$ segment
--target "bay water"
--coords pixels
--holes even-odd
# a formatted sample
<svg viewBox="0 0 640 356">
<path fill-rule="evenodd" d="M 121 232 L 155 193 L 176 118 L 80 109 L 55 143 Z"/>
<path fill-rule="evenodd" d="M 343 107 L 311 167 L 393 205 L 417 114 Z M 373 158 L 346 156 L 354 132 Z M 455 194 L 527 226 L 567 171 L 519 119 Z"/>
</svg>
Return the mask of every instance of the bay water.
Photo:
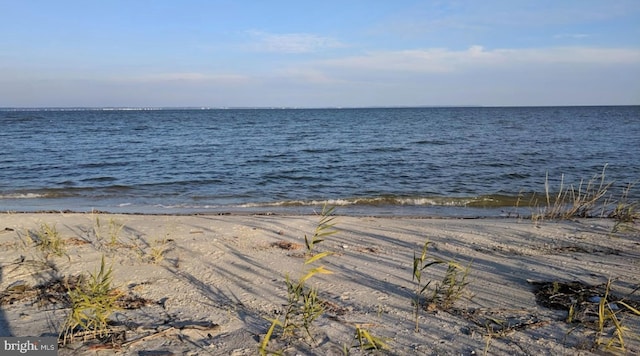
<svg viewBox="0 0 640 356">
<path fill-rule="evenodd" d="M 0 108 L 0 211 L 101 211 L 135 213 L 311 213 L 325 203 L 336 205 L 341 214 L 433 216 L 492 216 L 526 212 L 537 204 L 531 197 L 544 197 L 546 179 L 553 193 L 561 184 L 576 186 L 604 173 L 613 184 L 609 193 L 617 199 L 628 184 L 640 181 L 640 106 L 585 107 L 458 107 L 325 109 L 18 109 Z M 630 189 L 631 199 L 639 199 L 638 189 Z"/>
</svg>

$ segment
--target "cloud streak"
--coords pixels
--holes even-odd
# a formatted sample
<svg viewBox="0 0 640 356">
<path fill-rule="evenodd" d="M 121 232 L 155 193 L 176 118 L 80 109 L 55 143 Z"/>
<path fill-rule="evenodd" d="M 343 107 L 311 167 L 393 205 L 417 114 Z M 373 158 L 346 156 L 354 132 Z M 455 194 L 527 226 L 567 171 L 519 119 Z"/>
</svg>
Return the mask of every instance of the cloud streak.
<svg viewBox="0 0 640 356">
<path fill-rule="evenodd" d="M 258 31 L 247 31 L 247 34 L 255 41 L 248 47 L 253 50 L 260 52 L 273 52 L 291 54 L 312 53 L 330 49 L 347 47 L 345 44 L 333 38 L 304 33 L 294 33 L 276 34 Z"/>
<path fill-rule="evenodd" d="M 395 51 L 380 51 L 319 61 L 311 61 L 276 72 L 265 80 L 271 87 L 296 88 L 290 95 L 303 92 L 314 93 L 309 97 L 300 99 L 299 103 L 313 106 L 312 100 L 320 100 L 325 105 L 348 106 L 350 102 L 343 99 L 348 96 L 352 105 L 574 105 L 635 104 L 640 94 L 640 85 L 632 80 L 640 75 L 640 49 L 571 47 L 516 49 L 486 49 L 481 46 L 472 46 L 460 51 L 444 49 L 422 49 Z M 296 105 L 284 101 L 281 105 Z"/>
<path fill-rule="evenodd" d="M 555 39 L 563 39 L 567 38 L 572 39 L 584 39 L 590 37 L 591 37 L 591 35 L 582 33 L 565 33 L 561 34 L 557 34 L 552 37 Z"/>
<path fill-rule="evenodd" d="M 131 82 L 146 82 L 150 83 L 167 82 L 173 82 L 177 81 L 186 82 L 213 82 L 227 84 L 246 84 L 251 80 L 250 76 L 238 74 L 213 74 L 198 72 L 165 72 L 163 73 L 157 73 L 138 76 L 126 77 L 116 79 L 116 81 Z"/>
<path fill-rule="evenodd" d="M 565 47 L 534 49 L 503 49 L 487 50 L 481 46 L 476 45 L 461 51 L 456 51 L 445 49 L 424 49 L 393 51 L 383 51 L 371 52 L 363 55 L 332 59 L 314 63 L 314 66 L 330 69 L 340 68 L 355 71 L 376 71 L 391 72 L 438 73 L 457 72 L 477 68 L 504 68 L 528 65 L 568 64 L 615 65 L 621 64 L 640 65 L 640 49 L 614 48 Z"/>
</svg>

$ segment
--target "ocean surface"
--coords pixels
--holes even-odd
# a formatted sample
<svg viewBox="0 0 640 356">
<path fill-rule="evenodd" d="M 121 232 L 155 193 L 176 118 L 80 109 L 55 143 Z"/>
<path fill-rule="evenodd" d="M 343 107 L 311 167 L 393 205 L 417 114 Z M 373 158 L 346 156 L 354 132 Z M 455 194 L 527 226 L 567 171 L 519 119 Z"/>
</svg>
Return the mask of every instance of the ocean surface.
<svg viewBox="0 0 640 356">
<path fill-rule="evenodd" d="M 416 216 L 489 216 L 531 213 L 536 197 L 543 201 L 547 176 L 551 192 L 557 192 L 561 183 L 577 187 L 605 170 L 606 180 L 614 182 L 609 193 L 616 199 L 629 183 L 640 182 L 640 106 L 613 107 L 507 107 L 311 109 L 40 109 L 36 110 L 0 109 L 0 211 L 94 210 L 133 213 L 311 213 L 326 202 L 337 206 L 340 214 Z M 631 198 L 638 200 L 640 187 L 631 190 Z"/>
</svg>

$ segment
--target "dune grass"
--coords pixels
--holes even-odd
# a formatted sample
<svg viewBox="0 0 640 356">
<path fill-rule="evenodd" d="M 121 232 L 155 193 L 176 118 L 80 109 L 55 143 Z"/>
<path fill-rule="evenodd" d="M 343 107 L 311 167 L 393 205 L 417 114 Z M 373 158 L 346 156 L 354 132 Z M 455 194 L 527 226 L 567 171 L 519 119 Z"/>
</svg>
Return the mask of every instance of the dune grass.
<svg viewBox="0 0 640 356">
<path fill-rule="evenodd" d="M 531 217 L 534 222 L 545 220 L 557 220 L 577 218 L 592 218 L 596 217 L 609 218 L 615 220 L 614 232 L 626 229 L 635 229 L 634 224 L 640 217 L 639 202 L 629 200 L 629 194 L 634 185 L 630 182 L 617 199 L 613 196 L 612 189 L 615 182 L 606 177 L 606 164 L 600 173 L 595 175 L 589 180 L 581 180 L 578 185 L 566 184 L 564 175 L 561 176 L 559 185 L 552 194 L 552 188 L 547 174 L 545 178 L 545 185 L 544 204 L 533 203 L 537 210 L 532 213 Z M 537 201 L 536 196 L 532 199 Z"/>
<path fill-rule="evenodd" d="M 614 203 L 614 208 L 609 212 L 607 217 L 614 219 L 615 223 L 612 232 L 639 231 L 639 229 L 635 226 L 635 222 L 640 219 L 640 202 L 629 200 L 629 193 L 635 184 L 629 183 L 623 191 L 621 199 Z"/>
</svg>

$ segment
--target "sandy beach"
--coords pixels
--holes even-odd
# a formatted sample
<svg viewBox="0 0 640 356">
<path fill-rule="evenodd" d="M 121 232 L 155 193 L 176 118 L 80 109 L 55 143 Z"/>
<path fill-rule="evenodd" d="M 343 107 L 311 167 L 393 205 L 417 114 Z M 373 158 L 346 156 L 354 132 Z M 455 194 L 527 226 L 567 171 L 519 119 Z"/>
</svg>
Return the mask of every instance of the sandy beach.
<svg viewBox="0 0 640 356">
<path fill-rule="evenodd" d="M 631 305 L 638 305 L 640 291 L 630 295 L 640 284 L 640 236 L 634 230 L 612 233 L 614 221 L 597 219 L 533 222 L 527 219 L 450 219 L 357 217 L 335 216 L 335 233 L 316 246 L 315 252 L 333 252 L 314 264 L 323 266 L 333 274 L 317 274 L 306 281 L 306 285 L 316 287 L 325 312 L 311 326 L 312 339 L 299 329 L 294 336 L 282 338 L 278 327 L 267 348 L 289 355 L 343 355 L 346 349 L 350 354 L 437 355 L 582 355 L 614 353 L 604 345 L 612 338 L 613 327 L 607 323 L 603 334 L 598 335 L 593 311 L 598 308 L 598 290 L 611 279 L 610 301 L 622 298 Z M 0 336 L 58 336 L 70 310 L 63 288 L 56 291 L 53 283 L 98 271 L 102 256 L 113 271 L 113 286 L 129 300 L 109 318 L 111 326 L 123 336 L 106 344 L 79 336 L 60 349 L 59 355 L 256 355 L 273 318 L 281 318 L 287 299 L 286 274 L 296 281 L 309 266 L 305 266 L 305 236 L 313 235 L 319 216 L 245 215 L 200 215 L 178 216 L 62 213 L 4 214 L 0 216 L 0 289 L 1 293 Z M 416 332 L 415 311 L 416 282 L 413 278 L 413 262 L 427 240 L 431 242 L 425 260 L 454 261 L 470 270 L 461 296 L 446 307 L 428 298 L 447 273 L 447 263 L 429 266 L 422 271 L 422 285 L 430 281 L 421 301 Z M 627 331 L 624 354 L 640 354 L 640 341 L 632 336 L 640 334 L 640 317 L 627 312 L 622 304 L 610 303 Z M 387 351 L 364 351 L 354 337 L 357 327 L 386 342 Z M 38 245 L 39 236 L 46 228 L 55 232 L 62 242 L 60 254 Z M 567 322 L 569 310 L 549 308 L 551 299 L 561 297 L 575 302 L 572 324 Z M 540 291 L 555 282 L 556 290 L 545 295 Z M 587 292 L 572 297 L 567 286 Z M 599 335 L 602 345 L 593 346 Z"/>
</svg>

